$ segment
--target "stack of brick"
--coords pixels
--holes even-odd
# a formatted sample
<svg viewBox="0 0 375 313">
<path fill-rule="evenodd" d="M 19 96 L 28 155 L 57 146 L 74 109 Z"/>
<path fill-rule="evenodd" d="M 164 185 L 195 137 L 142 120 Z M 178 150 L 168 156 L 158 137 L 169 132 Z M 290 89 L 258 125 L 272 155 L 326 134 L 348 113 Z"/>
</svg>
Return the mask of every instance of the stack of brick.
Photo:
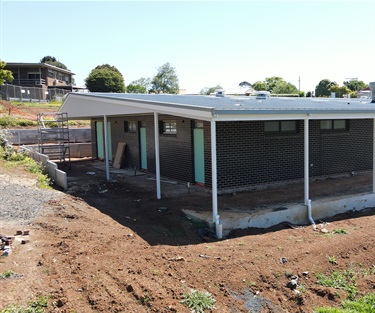
<svg viewBox="0 0 375 313">
<path fill-rule="evenodd" d="M 11 248 L 14 237 L 8 236 L 7 236 L 0 234 L 0 239 L 1 241 L 0 246 L 1 256 L 7 256 L 11 253 L 12 249 Z"/>
</svg>

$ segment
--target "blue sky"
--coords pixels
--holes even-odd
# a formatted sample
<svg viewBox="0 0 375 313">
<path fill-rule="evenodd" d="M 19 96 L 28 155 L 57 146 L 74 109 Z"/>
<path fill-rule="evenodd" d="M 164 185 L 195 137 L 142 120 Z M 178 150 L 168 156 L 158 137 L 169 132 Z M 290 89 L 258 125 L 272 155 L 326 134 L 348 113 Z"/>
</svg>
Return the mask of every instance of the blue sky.
<svg viewBox="0 0 375 313">
<path fill-rule="evenodd" d="M 84 85 L 84 80 L 95 66 L 107 63 L 118 68 L 124 77 L 126 85 L 141 77 L 153 77 L 161 65 L 168 62 L 176 69 L 181 87 L 193 92 L 219 84 L 225 88 L 235 88 L 242 80 L 252 83 L 273 76 L 279 76 L 299 87 L 300 76 L 300 89 L 305 91 L 314 90 L 321 79 L 327 78 L 341 84 L 348 78 L 357 78 L 367 83 L 375 80 L 375 1 L 178 1 L 32 1 L 0 0 L 0 36 L 0 59 L 6 62 L 38 62 L 46 55 L 54 56 L 74 72 L 77 85 Z"/>
</svg>

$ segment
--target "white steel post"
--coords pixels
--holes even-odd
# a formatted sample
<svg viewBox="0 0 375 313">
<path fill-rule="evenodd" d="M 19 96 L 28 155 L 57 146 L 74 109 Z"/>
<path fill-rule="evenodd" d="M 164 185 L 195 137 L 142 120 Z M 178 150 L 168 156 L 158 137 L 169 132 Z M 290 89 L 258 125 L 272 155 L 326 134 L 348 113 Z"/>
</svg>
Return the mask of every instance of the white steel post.
<svg viewBox="0 0 375 313">
<path fill-rule="evenodd" d="M 156 179 L 157 195 L 157 199 L 161 199 L 161 191 L 160 172 L 160 156 L 159 137 L 159 126 L 158 113 L 154 111 L 154 122 L 155 142 L 155 152 L 156 172 Z"/>
<path fill-rule="evenodd" d="M 211 156 L 212 178 L 212 206 L 213 222 L 217 222 L 218 210 L 218 206 L 217 185 L 217 164 L 216 143 L 216 123 L 215 121 L 211 121 Z"/>
<path fill-rule="evenodd" d="M 308 204 L 309 196 L 309 122 L 308 118 L 305 118 L 304 123 L 304 200 L 306 205 Z"/>
<path fill-rule="evenodd" d="M 107 121 L 107 117 L 108 116 L 104 115 L 103 128 L 104 126 L 104 138 L 105 156 L 106 174 L 106 178 L 108 182 L 110 180 L 109 163 L 109 158 L 108 145 L 108 141 Z"/>
</svg>

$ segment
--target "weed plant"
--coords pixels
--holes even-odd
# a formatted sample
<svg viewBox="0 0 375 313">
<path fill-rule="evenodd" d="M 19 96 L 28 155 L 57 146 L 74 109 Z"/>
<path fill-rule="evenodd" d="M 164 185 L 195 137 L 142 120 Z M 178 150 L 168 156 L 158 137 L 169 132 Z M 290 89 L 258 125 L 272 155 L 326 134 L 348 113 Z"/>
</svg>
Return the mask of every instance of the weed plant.
<svg viewBox="0 0 375 313">
<path fill-rule="evenodd" d="M 340 308 L 324 307 L 318 308 L 314 310 L 314 313 L 374 313 L 375 311 L 375 293 L 372 293 L 365 296 L 355 300 L 347 300 L 342 303 Z"/>
<path fill-rule="evenodd" d="M 37 299 L 29 303 L 27 307 L 25 307 L 18 305 L 12 304 L 8 306 L 4 309 L 0 309 L 0 313 L 45 313 L 48 306 L 48 298 L 43 296 L 42 296 Z"/>
<path fill-rule="evenodd" d="M 208 292 L 203 292 L 195 290 L 191 290 L 191 292 L 186 294 L 184 294 L 184 300 L 181 301 L 181 303 L 188 307 L 191 311 L 193 313 L 204 313 L 208 308 L 208 310 L 212 310 L 216 301 L 212 296 L 212 294 Z"/>
<path fill-rule="evenodd" d="M 334 271 L 331 276 L 327 276 L 321 273 L 316 274 L 317 279 L 317 283 L 324 286 L 344 290 L 348 293 L 348 299 L 354 299 L 354 298 L 358 291 L 355 280 L 356 275 L 354 271 L 352 265 L 348 270 L 340 271 Z"/>
</svg>

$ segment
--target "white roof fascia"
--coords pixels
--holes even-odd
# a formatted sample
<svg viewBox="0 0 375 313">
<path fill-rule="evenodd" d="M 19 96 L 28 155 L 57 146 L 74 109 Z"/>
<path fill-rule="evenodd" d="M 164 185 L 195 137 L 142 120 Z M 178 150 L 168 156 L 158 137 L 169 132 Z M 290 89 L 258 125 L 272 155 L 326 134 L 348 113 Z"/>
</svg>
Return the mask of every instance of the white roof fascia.
<svg viewBox="0 0 375 313">
<path fill-rule="evenodd" d="M 119 105 L 115 103 L 109 101 L 104 103 L 101 99 L 79 97 L 81 96 L 71 93 L 70 93 L 64 101 L 60 107 L 58 111 L 61 112 L 68 113 L 69 119 L 88 119 L 105 115 L 108 116 L 130 114 L 137 114 L 152 113 L 140 108 L 127 107 Z"/>
<path fill-rule="evenodd" d="M 147 113 L 152 114 L 155 112 L 161 114 L 165 114 L 195 119 L 210 121 L 213 119 L 212 112 L 212 108 L 208 107 L 193 106 L 189 106 L 177 104 L 151 101 L 145 101 L 106 97 L 90 96 L 90 94 L 84 94 L 70 93 L 64 101 L 58 112 L 68 112 L 69 119 L 92 118 L 105 115 L 108 116 L 143 114 Z"/>
<path fill-rule="evenodd" d="M 283 113 L 257 114 L 229 114 L 231 115 L 214 114 L 214 121 L 251 121 L 274 120 L 302 120 L 307 119 L 312 120 L 335 119 L 375 119 L 375 113 L 339 113 L 327 113 L 323 114 L 321 113 L 317 114 L 311 113 L 301 113 L 287 114 Z"/>
</svg>

